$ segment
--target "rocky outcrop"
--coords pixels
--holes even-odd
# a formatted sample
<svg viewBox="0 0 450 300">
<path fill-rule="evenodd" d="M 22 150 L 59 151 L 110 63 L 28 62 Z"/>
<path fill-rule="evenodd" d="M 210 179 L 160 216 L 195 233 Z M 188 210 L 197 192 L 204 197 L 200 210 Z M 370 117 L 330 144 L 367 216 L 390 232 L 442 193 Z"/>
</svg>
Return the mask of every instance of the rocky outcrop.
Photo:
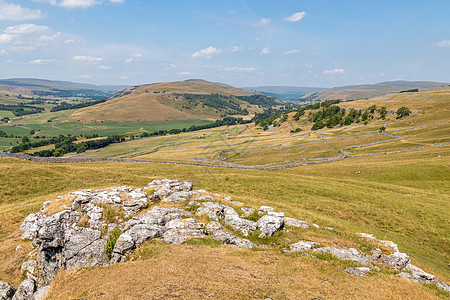
<svg viewBox="0 0 450 300">
<path fill-rule="evenodd" d="M 258 211 L 259 220 L 255 222 L 246 218 L 250 216 L 254 218 L 256 210 L 230 198 L 202 190 L 193 190 L 193 183 L 165 179 L 152 181 L 145 188 L 133 189 L 127 186 L 95 190 L 82 190 L 54 200 L 44 202 L 42 210 L 26 217 L 19 228 L 24 231 L 21 238 L 32 241 L 33 249 L 21 266 L 21 272 L 26 278 L 15 291 L 9 284 L 0 281 L 0 299 L 40 299 L 45 296 L 46 289 L 61 268 L 77 268 L 91 266 L 106 266 L 110 264 L 126 261 L 128 256 L 146 241 L 158 238 L 170 244 L 180 244 L 192 238 L 204 238 L 209 237 L 224 244 L 242 248 L 269 247 L 256 244 L 245 238 L 251 233 L 259 231 L 259 238 L 269 238 L 288 225 L 288 231 L 294 228 L 309 229 L 310 225 L 304 221 L 288 217 L 268 206 L 261 206 Z M 352 261 L 365 267 L 351 267 L 343 270 L 347 273 L 359 276 L 368 276 L 372 269 L 378 269 L 377 265 L 383 265 L 402 272 L 398 275 L 412 281 L 422 283 L 434 283 L 443 290 L 449 291 L 448 285 L 411 264 L 408 255 L 400 252 L 397 245 L 390 241 L 377 240 L 372 234 L 359 234 L 393 250 L 388 254 L 384 254 L 379 248 L 368 254 L 352 248 L 321 247 L 317 242 L 302 240 L 290 245 L 288 252 L 329 253 L 341 259 Z M 242 214 L 236 212 L 239 207 Z"/>
<path fill-rule="evenodd" d="M 11 299 L 14 296 L 15 292 L 14 288 L 8 283 L 3 281 L 0 281 L 0 299 L 3 300 Z"/>
</svg>

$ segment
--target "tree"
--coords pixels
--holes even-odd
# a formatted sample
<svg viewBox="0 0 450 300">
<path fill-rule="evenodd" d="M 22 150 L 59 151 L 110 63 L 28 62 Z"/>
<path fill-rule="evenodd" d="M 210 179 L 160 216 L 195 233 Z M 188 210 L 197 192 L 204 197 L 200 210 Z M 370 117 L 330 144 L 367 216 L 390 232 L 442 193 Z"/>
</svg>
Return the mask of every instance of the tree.
<svg viewBox="0 0 450 300">
<path fill-rule="evenodd" d="M 411 112 L 408 108 L 403 106 L 398 109 L 396 113 L 397 113 L 397 119 L 403 118 L 404 117 L 409 116 L 409 115 Z"/>
<path fill-rule="evenodd" d="M 384 106 L 380 108 L 379 111 L 380 115 L 382 119 L 385 119 L 387 112 L 387 108 Z"/>
<path fill-rule="evenodd" d="M 29 141 L 28 137 L 27 136 L 23 136 L 25 137 L 22 137 L 22 143 L 28 143 Z"/>
</svg>

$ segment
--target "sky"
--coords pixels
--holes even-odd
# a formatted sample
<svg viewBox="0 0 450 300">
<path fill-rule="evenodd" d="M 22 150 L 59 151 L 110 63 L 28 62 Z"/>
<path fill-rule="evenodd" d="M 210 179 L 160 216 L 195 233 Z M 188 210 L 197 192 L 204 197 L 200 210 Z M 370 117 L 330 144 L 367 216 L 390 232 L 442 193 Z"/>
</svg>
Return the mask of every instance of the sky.
<svg viewBox="0 0 450 300">
<path fill-rule="evenodd" d="M 415 1 L 409 0 L 194 0 L 0 0 L 0 78 L 36 78 L 79 82 L 95 84 L 132 85 L 197 78 L 239 86 L 280 86 L 329 87 L 396 80 L 416 80 L 450 82 L 450 0 Z"/>
</svg>

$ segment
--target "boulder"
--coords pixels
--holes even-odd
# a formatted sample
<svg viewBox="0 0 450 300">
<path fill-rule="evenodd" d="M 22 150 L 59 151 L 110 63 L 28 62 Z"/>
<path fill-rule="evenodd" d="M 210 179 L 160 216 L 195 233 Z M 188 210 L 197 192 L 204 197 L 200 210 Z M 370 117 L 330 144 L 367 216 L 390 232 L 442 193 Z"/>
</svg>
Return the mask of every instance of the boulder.
<svg viewBox="0 0 450 300">
<path fill-rule="evenodd" d="M 203 238 L 207 236 L 203 232 L 204 223 L 196 223 L 195 219 L 190 218 L 188 219 L 176 219 L 172 220 L 165 225 L 166 230 L 162 236 L 162 239 L 168 243 L 173 244 L 180 244 L 184 242 L 190 238 Z"/>
<path fill-rule="evenodd" d="M 161 203 L 175 203 L 187 201 L 191 196 L 191 193 L 186 191 L 181 191 L 179 192 L 175 192 L 161 201 Z"/>
<path fill-rule="evenodd" d="M 209 234 L 212 238 L 226 244 L 235 246 L 239 248 L 253 248 L 257 246 L 248 240 L 240 238 L 226 231 L 220 223 L 216 221 L 213 221 L 208 223 L 204 231 Z"/>
<path fill-rule="evenodd" d="M 242 207 L 240 208 L 242 212 L 241 217 L 245 218 L 251 215 L 255 212 L 255 209 L 247 207 Z"/>
<path fill-rule="evenodd" d="M 20 271 L 21 274 L 26 276 L 27 280 L 28 279 L 36 280 L 37 272 L 37 262 L 34 260 L 29 260 L 22 263 Z"/>
<path fill-rule="evenodd" d="M 324 253 L 330 253 L 335 256 L 341 259 L 346 260 L 353 261 L 360 264 L 364 266 L 372 266 L 364 255 L 355 249 L 353 248 L 347 249 L 349 250 L 333 247 L 321 247 L 323 248 L 318 248 L 314 250 L 315 252 Z"/>
<path fill-rule="evenodd" d="M 309 229 L 309 223 L 293 218 L 288 217 L 284 217 L 284 224 L 288 226 L 301 228 L 308 229 Z"/>
<path fill-rule="evenodd" d="M 411 275 L 416 279 L 417 279 L 421 281 L 431 281 L 435 279 L 435 276 L 425 272 L 421 269 L 411 264 L 408 264 L 404 269 L 411 272 Z"/>
<path fill-rule="evenodd" d="M 46 297 L 48 292 L 49 286 L 45 286 L 40 288 L 33 294 L 33 299 L 36 300 L 42 300 Z"/>
<path fill-rule="evenodd" d="M 319 246 L 320 244 L 316 242 L 304 241 L 300 241 L 291 245 L 290 246 L 290 252 L 300 252 L 300 253 L 308 251 L 312 249 L 316 246 Z"/>
<path fill-rule="evenodd" d="M 268 206 L 261 206 L 259 209 L 258 214 L 260 214 L 261 215 L 266 213 L 270 211 L 274 211 L 274 209 L 272 207 Z"/>
<path fill-rule="evenodd" d="M 382 263 L 387 266 L 394 269 L 401 270 L 403 269 L 409 264 L 410 260 L 409 256 L 404 253 L 396 252 L 395 253 L 388 255 L 382 255 L 381 258 Z"/>
<path fill-rule="evenodd" d="M 401 277 L 413 282 L 420 284 L 420 281 L 414 278 L 410 273 L 406 272 L 402 272 L 398 274 L 397 273 L 396 277 Z"/>
<path fill-rule="evenodd" d="M 18 287 L 16 292 L 12 298 L 12 300 L 33 300 L 33 296 L 35 291 L 35 281 L 30 279 L 25 279 L 27 280 L 22 281 Z"/>
<path fill-rule="evenodd" d="M 15 292 L 14 288 L 8 283 L 3 281 L 0 281 L 0 300 L 8 300 L 12 298 Z"/>
<path fill-rule="evenodd" d="M 268 213 L 259 219 L 256 223 L 257 228 L 261 231 L 260 235 L 259 236 L 260 238 L 264 237 L 271 236 L 277 231 L 282 229 L 284 225 L 284 213 L 269 211 Z"/>
</svg>

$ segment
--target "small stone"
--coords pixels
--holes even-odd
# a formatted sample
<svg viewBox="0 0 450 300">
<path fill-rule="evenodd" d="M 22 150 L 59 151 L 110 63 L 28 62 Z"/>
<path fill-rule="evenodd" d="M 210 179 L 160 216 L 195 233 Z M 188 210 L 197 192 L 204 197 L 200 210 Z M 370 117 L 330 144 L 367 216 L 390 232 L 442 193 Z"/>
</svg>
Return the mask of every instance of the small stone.
<svg viewBox="0 0 450 300">
<path fill-rule="evenodd" d="M 271 207 L 269 206 L 261 206 L 259 209 L 258 214 L 260 214 L 261 215 L 270 211 L 274 211 L 275 210 Z"/>
<path fill-rule="evenodd" d="M 307 229 L 309 229 L 309 225 L 307 222 L 296 219 L 295 218 L 285 217 L 284 220 L 285 225 L 295 227 Z"/>
<path fill-rule="evenodd" d="M 371 272 L 371 270 L 370 268 L 356 267 L 351 267 L 347 268 L 343 271 L 349 274 L 362 277 L 366 276 L 368 275 L 366 274 Z"/>
<path fill-rule="evenodd" d="M 300 252 L 300 253 L 308 251 L 312 249 L 316 246 L 319 246 L 320 244 L 316 242 L 304 241 L 300 241 L 296 243 L 291 245 L 290 246 L 290 251 L 293 252 Z"/>
<path fill-rule="evenodd" d="M 12 298 L 12 300 L 31 300 L 33 299 L 33 295 L 35 291 L 35 284 L 34 280 L 28 279 L 26 279 L 19 285 L 16 292 Z"/>
</svg>

